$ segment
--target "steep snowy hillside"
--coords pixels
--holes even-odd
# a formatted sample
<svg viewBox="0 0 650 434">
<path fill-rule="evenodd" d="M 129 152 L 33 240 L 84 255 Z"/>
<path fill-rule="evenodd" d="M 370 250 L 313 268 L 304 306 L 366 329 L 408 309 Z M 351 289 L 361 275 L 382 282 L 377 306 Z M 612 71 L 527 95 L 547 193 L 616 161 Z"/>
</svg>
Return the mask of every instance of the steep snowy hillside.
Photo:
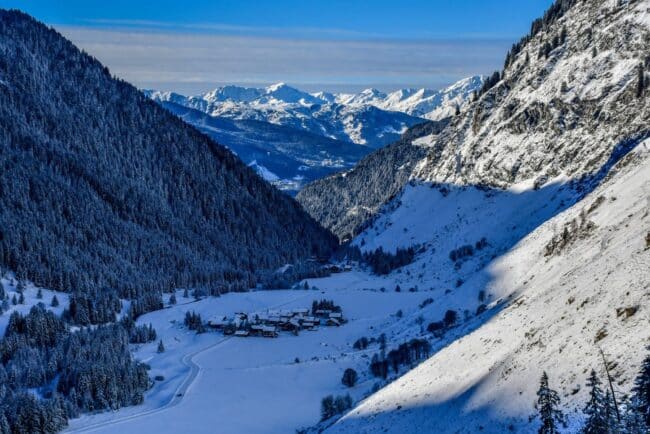
<svg viewBox="0 0 650 434">
<path fill-rule="evenodd" d="M 545 369 L 571 417 L 568 432 L 577 432 L 586 395 L 584 384 L 591 368 L 605 374 L 599 349 L 604 351 L 620 399 L 628 392 L 650 339 L 650 252 L 647 239 L 650 226 L 650 114 L 647 72 L 650 62 L 650 0 L 616 2 L 560 0 L 532 28 L 531 34 L 511 48 L 503 74 L 488 80 L 477 101 L 471 103 L 440 133 L 416 140 L 419 145 L 427 147 L 428 156 L 417 164 L 404 191 L 385 205 L 371 224 L 353 242 L 363 250 L 395 251 L 397 247 L 421 246 L 415 262 L 388 275 L 391 280 L 400 275 L 405 285 L 433 290 L 433 307 L 427 311 L 426 321 L 441 321 L 447 309 L 458 311 L 461 322 L 433 341 L 434 357 L 362 402 L 328 431 L 337 433 L 422 432 L 537 432 L 539 425 L 533 405 L 540 375 Z"/>
<path fill-rule="evenodd" d="M 650 247 L 647 240 L 650 221 L 650 140 L 645 140 L 615 166 L 601 185 L 578 204 L 562 212 L 577 191 L 558 180 L 537 191 L 523 184 L 506 191 L 462 187 L 450 190 L 420 186 L 408 188 L 400 199 L 402 206 L 386 215 L 357 239 L 366 241 L 366 246 L 396 247 L 417 241 L 430 246 L 415 262 L 395 274 L 422 288 L 433 287 L 433 307 L 425 313 L 426 322 L 440 320 L 448 308 L 463 313 L 461 323 L 433 342 L 434 356 L 365 400 L 327 431 L 331 433 L 470 433 L 537 432 L 539 425 L 534 406 L 540 373 L 549 373 L 552 387 L 558 390 L 569 419 L 568 432 L 577 432 L 588 390 L 583 385 L 592 367 L 601 377 L 605 373 L 599 349 L 603 349 L 620 400 L 629 391 L 650 340 Z M 468 244 L 472 246 L 475 253 L 452 261 L 449 248 Z M 433 209 L 439 218 L 431 218 Z M 485 243 L 475 244 L 485 236 Z"/>
<path fill-rule="evenodd" d="M 254 169 L 266 180 L 282 190 L 293 193 L 299 190 L 304 184 L 326 176 L 338 171 L 348 169 L 369 152 L 369 148 L 345 141 L 341 141 L 304 131 L 260 121 L 248 120 L 234 120 L 222 117 L 212 117 L 201 111 L 169 102 L 163 102 L 162 105 L 188 123 L 194 126 L 234 152 L 237 156 Z"/>
<path fill-rule="evenodd" d="M 430 140 L 432 151 L 415 172 L 417 178 L 429 181 L 462 184 L 484 184 L 506 188 L 513 183 L 535 178 L 538 186 L 563 173 L 574 178 L 596 172 L 607 160 L 617 146 L 625 147 L 629 140 L 642 138 L 649 130 L 650 108 L 646 70 L 650 67 L 650 21 L 647 0 L 617 2 L 613 1 L 584 1 L 564 0 L 557 3 L 544 19 L 534 24 L 532 33 L 513 47 L 507 59 L 502 79 L 453 121 L 445 133 Z"/>
</svg>

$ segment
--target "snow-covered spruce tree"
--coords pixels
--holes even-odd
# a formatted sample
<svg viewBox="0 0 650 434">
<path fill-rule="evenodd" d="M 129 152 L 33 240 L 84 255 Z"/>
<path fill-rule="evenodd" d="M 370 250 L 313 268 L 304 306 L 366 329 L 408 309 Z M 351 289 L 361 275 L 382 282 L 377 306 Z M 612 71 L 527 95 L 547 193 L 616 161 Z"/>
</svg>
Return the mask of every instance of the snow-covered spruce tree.
<svg viewBox="0 0 650 434">
<path fill-rule="evenodd" d="M 633 405 L 630 411 L 637 412 L 641 417 L 646 429 L 650 431 L 650 355 L 647 355 L 642 363 L 640 372 L 639 373 L 635 380 L 634 386 L 632 390 L 633 394 Z"/>
<path fill-rule="evenodd" d="M 336 414 L 334 399 L 333 395 L 329 395 L 322 399 L 321 404 L 321 420 L 326 420 Z"/>
<path fill-rule="evenodd" d="M 559 408 L 560 400 L 558 393 L 549 387 L 549 382 L 547 373 L 544 371 L 540 381 L 540 386 L 537 394 L 538 398 L 536 407 L 538 409 L 542 425 L 538 431 L 539 434 L 558 434 L 559 432 L 557 425 L 560 424 L 564 424 L 564 416 Z"/>
<path fill-rule="evenodd" d="M 621 423 L 619 420 L 619 415 L 617 407 L 614 400 L 613 396 L 608 389 L 605 394 L 604 403 L 604 413 L 605 425 L 606 431 L 600 431 L 606 433 L 619 433 L 621 429 Z"/>
<path fill-rule="evenodd" d="M 163 353 L 165 352 L 165 348 L 162 339 L 159 342 L 157 350 L 158 353 Z"/>
<path fill-rule="evenodd" d="M 606 409 L 605 396 L 601 386 L 601 382 L 594 370 L 592 370 L 587 382 L 587 386 L 590 390 L 589 400 L 584 408 L 584 412 L 587 417 L 585 424 L 581 432 L 584 434 L 601 434 L 607 432 L 608 419 L 606 415 Z"/>
<path fill-rule="evenodd" d="M 54 295 L 51 301 L 51 306 L 54 307 L 58 307 L 59 305 L 59 301 L 56 295 Z"/>
<path fill-rule="evenodd" d="M 358 376 L 357 372 L 353 369 L 351 368 L 347 368 L 344 372 L 344 373 L 341 380 L 344 385 L 350 388 L 355 386 L 356 382 L 357 382 Z"/>
</svg>

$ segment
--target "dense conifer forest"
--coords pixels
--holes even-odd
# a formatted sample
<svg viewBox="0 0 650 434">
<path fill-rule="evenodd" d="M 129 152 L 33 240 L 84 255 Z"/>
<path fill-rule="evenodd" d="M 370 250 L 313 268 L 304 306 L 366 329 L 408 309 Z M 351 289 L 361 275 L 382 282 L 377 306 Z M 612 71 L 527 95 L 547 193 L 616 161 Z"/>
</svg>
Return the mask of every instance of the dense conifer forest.
<svg viewBox="0 0 650 434">
<path fill-rule="evenodd" d="M 315 255 L 327 255 L 337 241 L 301 210 L 300 205 L 263 181 L 230 152 L 151 101 L 131 85 L 115 78 L 95 59 L 79 50 L 59 34 L 20 12 L 4 10 L 0 12 L 0 226 L 0 264 L 39 285 L 57 290 L 89 292 L 111 288 L 124 298 L 135 298 L 144 293 L 186 286 L 217 288 L 221 291 L 251 287 L 265 271 Z"/>
<path fill-rule="evenodd" d="M 295 197 L 312 216 L 333 232 L 342 240 L 349 240 L 363 230 L 382 205 L 398 194 L 408 181 L 413 164 L 425 156 L 427 152 L 426 148 L 412 145 L 414 139 L 441 132 L 450 121 L 431 121 L 416 125 L 407 130 L 398 141 L 370 154 L 360 161 L 352 170 L 327 177 L 309 184 Z"/>
</svg>

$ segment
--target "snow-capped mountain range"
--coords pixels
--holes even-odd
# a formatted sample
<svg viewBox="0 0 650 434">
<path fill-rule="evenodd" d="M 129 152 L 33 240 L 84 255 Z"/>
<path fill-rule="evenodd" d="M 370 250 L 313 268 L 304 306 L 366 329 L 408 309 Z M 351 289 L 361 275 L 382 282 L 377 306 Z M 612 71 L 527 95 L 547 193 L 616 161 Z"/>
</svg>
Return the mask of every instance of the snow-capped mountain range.
<svg viewBox="0 0 650 434">
<path fill-rule="evenodd" d="M 310 93 L 299 90 L 284 83 L 277 83 L 264 88 L 250 88 L 230 85 L 221 87 L 202 95 L 188 97 L 176 93 L 145 90 L 148 96 L 159 102 L 171 102 L 198 110 L 210 115 L 240 120 L 257 120 L 308 131 L 312 133 L 371 147 L 378 148 L 394 141 L 409 127 L 425 119 L 438 120 L 451 116 L 466 104 L 470 96 L 482 86 L 484 80 L 482 76 L 474 76 L 462 80 L 444 89 L 439 90 L 421 89 L 401 89 L 387 94 L 375 89 L 368 89 L 356 94 L 318 92 Z"/>
<path fill-rule="evenodd" d="M 370 105 L 385 110 L 406 113 L 410 115 L 432 120 L 440 120 L 452 116 L 466 105 L 472 93 L 480 89 L 484 81 L 484 76 L 473 76 L 461 80 L 446 88 L 439 90 L 408 88 L 398 90 L 387 94 L 375 89 L 367 89 L 357 94 L 340 94 L 335 96 L 335 101 L 342 104 L 357 106 Z"/>
<path fill-rule="evenodd" d="M 453 115 L 466 104 L 473 92 L 477 91 L 484 82 L 481 76 L 466 78 L 445 89 L 436 91 L 427 89 L 403 89 L 387 94 L 370 88 L 357 94 L 307 93 L 280 82 L 265 88 L 249 88 L 237 86 L 222 86 L 202 95 L 188 97 L 173 92 L 145 91 L 146 95 L 165 106 L 221 143 L 227 146 L 248 164 L 252 165 L 260 175 L 280 188 L 292 192 L 299 190 L 304 184 L 334 172 L 349 168 L 362 157 L 373 150 L 394 142 L 410 127 L 428 120 L 439 120 Z M 259 154 L 260 144 L 268 153 Z"/>
</svg>

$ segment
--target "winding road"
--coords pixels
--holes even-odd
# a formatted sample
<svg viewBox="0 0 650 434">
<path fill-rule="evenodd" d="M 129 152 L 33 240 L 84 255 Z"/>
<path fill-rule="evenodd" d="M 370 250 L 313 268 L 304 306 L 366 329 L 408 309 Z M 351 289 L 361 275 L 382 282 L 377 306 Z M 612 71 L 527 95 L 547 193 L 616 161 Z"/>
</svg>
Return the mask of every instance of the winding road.
<svg viewBox="0 0 650 434">
<path fill-rule="evenodd" d="M 203 353 L 221 345 L 233 337 L 227 336 L 210 345 L 196 351 L 184 355 L 180 360 L 183 365 L 189 368 L 188 374 L 174 392 L 168 402 L 161 406 L 140 412 L 85 425 L 77 428 L 71 427 L 63 431 L 64 434 L 85 433 L 96 431 L 111 426 L 120 424 L 162 412 L 167 410 L 180 404 L 203 368 L 194 362 L 194 358 Z M 267 307 L 267 309 L 276 309 L 305 298 L 312 297 L 312 292 L 306 294 L 278 304 Z M 195 302 L 185 303 L 188 304 Z"/>
<path fill-rule="evenodd" d="M 115 425 L 161 412 L 178 405 L 183 399 L 185 395 L 196 379 L 202 368 L 194 362 L 194 357 L 204 352 L 212 349 L 222 344 L 232 337 L 228 336 L 206 347 L 189 354 L 184 355 L 181 359 L 181 363 L 190 369 L 188 374 L 174 392 L 170 400 L 165 404 L 159 407 L 133 414 L 87 425 L 79 428 L 68 428 L 62 432 L 67 434 L 92 432 L 113 425 Z"/>
</svg>

